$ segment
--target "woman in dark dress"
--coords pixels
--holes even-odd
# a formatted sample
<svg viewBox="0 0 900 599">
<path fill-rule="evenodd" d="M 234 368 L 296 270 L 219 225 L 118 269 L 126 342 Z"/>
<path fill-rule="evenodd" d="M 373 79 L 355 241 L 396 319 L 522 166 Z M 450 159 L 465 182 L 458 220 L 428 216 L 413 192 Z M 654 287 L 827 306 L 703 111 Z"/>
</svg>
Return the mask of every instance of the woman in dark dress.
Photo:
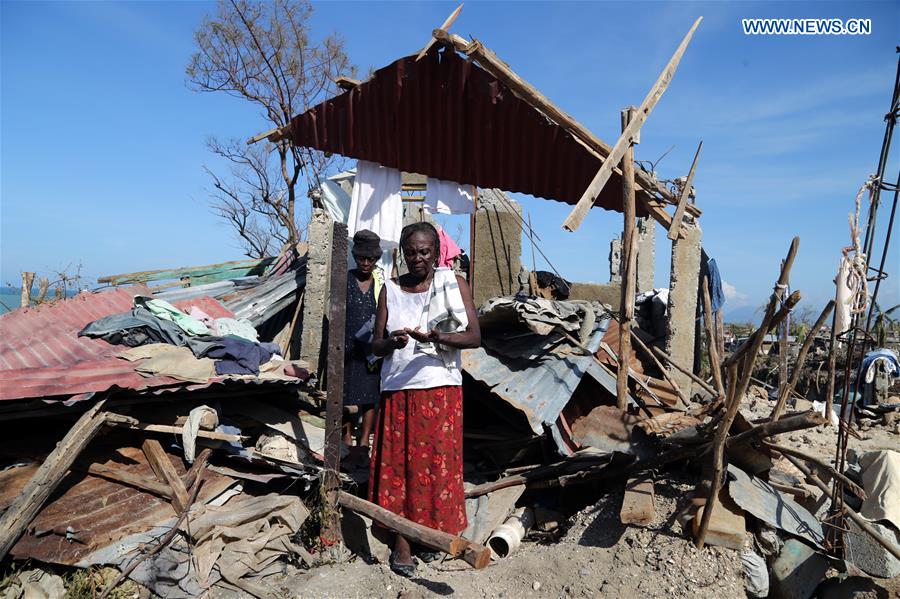
<svg viewBox="0 0 900 599">
<path fill-rule="evenodd" d="M 369 445 L 380 394 L 380 360 L 376 361 L 371 349 L 372 332 L 378 296 L 383 280 L 380 269 L 376 265 L 382 254 L 379 237 L 370 230 L 360 230 L 354 235 L 352 253 L 357 267 L 348 271 L 345 350 L 344 402 L 345 406 L 357 406 L 361 415 L 361 424 L 357 442 L 358 448 L 351 448 L 351 462 L 360 465 L 368 465 Z M 355 417 L 344 422 L 343 440 L 349 446 L 351 442 Z"/>
</svg>

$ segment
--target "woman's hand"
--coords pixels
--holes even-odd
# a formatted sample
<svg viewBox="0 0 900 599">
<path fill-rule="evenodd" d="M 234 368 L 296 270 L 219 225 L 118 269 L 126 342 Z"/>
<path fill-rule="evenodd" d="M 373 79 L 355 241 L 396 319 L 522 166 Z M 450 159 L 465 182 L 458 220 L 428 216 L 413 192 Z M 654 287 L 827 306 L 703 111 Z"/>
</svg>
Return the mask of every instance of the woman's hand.
<svg viewBox="0 0 900 599">
<path fill-rule="evenodd" d="M 399 329 L 390 333 L 388 339 L 393 349 L 398 350 L 406 346 L 409 341 L 409 329 Z"/>
<path fill-rule="evenodd" d="M 408 335 L 417 341 L 423 343 L 431 342 L 436 343 L 441 343 L 440 334 L 438 331 L 433 329 L 427 333 L 422 331 L 417 327 L 414 329 L 406 328 L 405 331 Z"/>
</svg>

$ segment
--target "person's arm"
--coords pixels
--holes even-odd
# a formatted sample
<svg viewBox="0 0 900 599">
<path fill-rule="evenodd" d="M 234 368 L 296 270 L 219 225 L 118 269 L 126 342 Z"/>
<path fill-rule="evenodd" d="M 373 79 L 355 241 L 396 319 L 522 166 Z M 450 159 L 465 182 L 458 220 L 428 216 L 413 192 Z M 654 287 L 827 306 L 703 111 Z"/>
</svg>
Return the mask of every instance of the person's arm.
<svg viewBox="0 0 900 599">
<path fill-rule="evenodd" d="M 386 288 L 383 286 L 380 292 L 378 300 L 373 334 L 372 353 L 377 356 L 382 357 L 389 355 L 395 350 L 405 347 L 409 340 L 409 336 L 402 330 L 391 332 L 389 336 L 385 338 L 384 333 L 386 328 L 388 313 L 386 295 Z"/>
<path fill-rule="evenodd" d="M 424 333 L 414 330 L 407 329 L 407 333 L 416 340 L 424 342 L 436 342 L 449 347 L 463 349 L 479 347 L 481 342 L 480 328 L 470 289 L 466 281 L 462 277 L 457 276 L 458 285 L 467 317 L 468 323 L 465 330 L 452 333 L 444 333 L 434 330 Z"/>
</svg>

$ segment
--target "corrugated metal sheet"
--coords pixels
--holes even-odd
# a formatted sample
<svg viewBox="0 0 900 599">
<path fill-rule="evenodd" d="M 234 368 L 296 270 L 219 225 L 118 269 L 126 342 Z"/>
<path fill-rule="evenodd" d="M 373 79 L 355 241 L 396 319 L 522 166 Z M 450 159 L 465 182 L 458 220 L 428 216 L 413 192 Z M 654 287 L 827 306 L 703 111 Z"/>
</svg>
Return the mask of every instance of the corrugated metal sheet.
<svg viewBox="0 0 900 599">
<path fill-rule="evenodd" d="M 603 163 L 569 134 L 480 67 L 450 50 L 432 51 L 417 62 L 413 56 L 402 58 L 379 70 L 368 81 L 293 118 L 289 131 L 294 144 L 374 162 L 401 170 L 485 188 L 495 188 L 575 204 Z M 595 203 L 608 210 L 622 211 L 621 178 L 614 173 Z M 637 206 L 640 217 L 645 215 L 642 203 Z"/>
<path fill-rule="evenodd" d="M 616 378 L 597 363 L 592 356 L 573 353 L 566 356 L 547 355 L 541 360 L 518 360 L 502 358 L 487 351 L 483 348 L 462 351 L 462 364 L 464 372 L 491 388 L 493 393 L 523 413 L 535 434 L 543 434 L 545 426 L 549 428 L 561 453 L 567 455 L 571 453 L 570 444 L 567 440 L 568 434 L 559 430 L 559 418 L 584 376 L 588 374 L 614 396 L 616 392 Z M 603 320 L 595 331 L 588 345 L 604 334 L 607 321 Z"/>
<path fill-rule="evenodd" d="M 124 347 L 111 345 L 103 340 L 76 336 L 86 324 L 103 317 L 129 310 L 133 304 L 133 295 L 146 292 L 143 287 L 113 289 L 94 293 L 85 292 L 63 301 L 15 311 L 0 316 L 0 400 L 50 396 L 64 396 L 102 391 L 113 388 L 145 389 L 149 387 L 185 384 L 178 380 L 162 376 L 145 378 L 134 371 L 133 364 L 115 357 Z M 197 306 L 213 317 L 233 317 L 233 313 L 211 297 L 200 297 L 174 303 L 182 310 Z"/>
<path fill-rule="evenodd" d="M 66 475 L 55 499 L 42 508 L 25 533 L 12 548 L 11 554 L 19 559 L 32 558 L 43 562 L 73 565 L 94 553 L 132 534 L 145 531 L 165 522 L 174 520 L 176 515 L 169 501 L 117 482 L 75 471 Z M 113 459 L 108 460 L 98 459 L 98 463 L 152 480 L 156 479 L 143 454 L 139 449 L 126 447 L 119 450 Z M 223 492 L 236 482 L 231 478 L 206 469 L 197 503 L 205 503 Z M 18 480 L 7 478 L 6 484 L 19 490 L 28 482 L 33 471 L 26 466 Z M 174 459 L 173 465 L 180 476 L 186 472 L 181 459 Z M 67 540 L 65 530 L 71 526 L 78 541 Z"/>
</svg>

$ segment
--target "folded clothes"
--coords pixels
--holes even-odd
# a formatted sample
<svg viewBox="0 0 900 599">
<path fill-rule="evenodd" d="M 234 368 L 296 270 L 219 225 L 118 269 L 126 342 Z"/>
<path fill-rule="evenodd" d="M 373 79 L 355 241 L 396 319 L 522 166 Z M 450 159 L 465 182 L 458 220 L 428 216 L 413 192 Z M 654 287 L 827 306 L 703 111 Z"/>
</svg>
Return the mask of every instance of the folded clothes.
<svg viewBox="0 0 900 599">
<path fill-rule="evenodd" d="M 209 338 L 218 340 L 217 345 L 208 351 L 205 356 L 216 360 L 216 373 L 220 375 L 233 374 L 249 374 L 258 375 L 260 371 L 260 365 L 269 361 L 274 354 L 278 353 L 281 349 L 274 343 L 255 343 L 242 338 L 229 336 L 220 338 Z"/>
</svg>

